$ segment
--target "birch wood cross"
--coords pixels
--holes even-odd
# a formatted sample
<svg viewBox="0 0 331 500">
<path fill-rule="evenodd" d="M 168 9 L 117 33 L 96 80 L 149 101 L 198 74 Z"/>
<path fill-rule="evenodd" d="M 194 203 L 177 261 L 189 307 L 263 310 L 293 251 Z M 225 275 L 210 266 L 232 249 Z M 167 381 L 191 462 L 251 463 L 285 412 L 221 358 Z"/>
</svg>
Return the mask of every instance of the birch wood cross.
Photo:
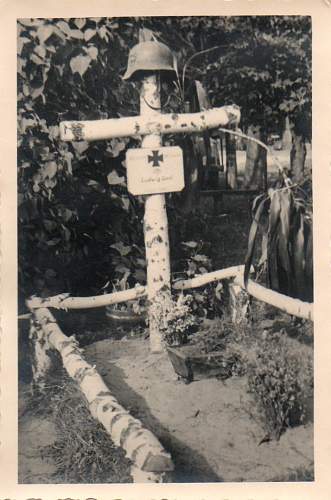
<svg viewBox="0 0 331 500">
<path fill-rule="evenodd" d="M 234 105 L 211 109 L 199 113 L 169 114 L 161 114 L 160 91 L 160 73 L 146 75 L 142 77 L 140 95 L 140 116 L 115 118 L 103 120 L 81 121 L 66 121 L 60 123 L 60 136 L 63 141 L 84 141 L 104 140 L 121 137 L 137 137 L 142 139 L 141 147 L 153 149 L 151 157 L 153 164 L 158 163 L 162 157 L 162 135 L 182 133 L 198 133 L 211 128 L 223 127 L 238 124 L 240 119 L 240 109 Z M 170 264 L 168 226 L 165 199 L 165 194 L 152 194 L 145 197 L 144 231 L 146 252 L 148 297 L 150 304 L 154 302 L 160 290 L 167 290 L 171 294 L 170 283 Z M 152 352 L 160 352 L 163 348 L 159 326 L 165 313 L 162 309 L 153 315 L 150 308 L 149 314 L 150 346 Z"/>
</svg>

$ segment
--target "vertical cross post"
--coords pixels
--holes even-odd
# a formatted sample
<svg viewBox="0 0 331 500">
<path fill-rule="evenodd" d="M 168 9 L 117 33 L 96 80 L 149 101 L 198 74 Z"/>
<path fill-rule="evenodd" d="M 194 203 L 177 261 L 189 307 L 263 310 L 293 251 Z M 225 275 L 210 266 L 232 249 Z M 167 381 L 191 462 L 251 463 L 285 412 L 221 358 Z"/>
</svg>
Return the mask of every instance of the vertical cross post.
<svg viewBox="0 0 331 500">
<path fill-rule="evenodd" d="M 153 194 L 146 197 L 145 204 L 144 227 L 144 233 L 146 253 L 148 298 L 151 304 L 161 289 L 166 293 L 171 294 L 170 283 L 170 266 L 169 247 L 168 224 L 165 199 L 165 194 Z M 147 119 L 155 120 L 161 113 L 160 82 L 160 77 L 159 73 L 146 75 L 142 78 L 140 94 L 140 115 Z M 163 351 L 162 338 L 159 327 L 162 317 L 162 308 L 158 313 L 161 317 L 156 317 L 155 313 L 149 314 L 150 348 L 151 352 L 155 353 Z M 142 141 L 142 148 L 154 148 L 157 150 L 162 144 L 161 133 L 152 133 L 154 134 L 145 135 Z"/>
</svg>

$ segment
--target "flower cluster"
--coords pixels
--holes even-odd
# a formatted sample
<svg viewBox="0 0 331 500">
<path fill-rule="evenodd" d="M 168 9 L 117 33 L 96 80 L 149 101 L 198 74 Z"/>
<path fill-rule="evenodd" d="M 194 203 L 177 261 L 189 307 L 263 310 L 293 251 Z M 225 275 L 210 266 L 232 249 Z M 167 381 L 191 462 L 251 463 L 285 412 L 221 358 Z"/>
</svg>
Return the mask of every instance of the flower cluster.
<svg viewBox="0 0 331 500">
<path fill-rule="evenodd" d="M 189 295 L 180 294 L 174 299 L 167 290 L 161 290 L 153 300 L 153 302 L 150 307 L 150 314 L 153 318 L 157 319 L 159 331 L 162 333 L 163 339 L 166 344 L 172 346 L 178 346 L 184 344 L 187 340 L 188 334 L 192 332 L 199 323 L 198 318 L 192 314 L 191 304 L 193 296 Z"/>
</svg>

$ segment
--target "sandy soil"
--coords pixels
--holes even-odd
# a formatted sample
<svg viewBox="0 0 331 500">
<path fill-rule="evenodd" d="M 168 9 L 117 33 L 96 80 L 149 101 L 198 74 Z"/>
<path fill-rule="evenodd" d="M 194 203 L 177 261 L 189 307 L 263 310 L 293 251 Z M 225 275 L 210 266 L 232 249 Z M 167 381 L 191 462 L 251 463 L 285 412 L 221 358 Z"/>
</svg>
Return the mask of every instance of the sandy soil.
<svg viewBox="0 0 331 500">
<path fill-rule="evenodd" d="M 85 354 L 88 360 L 95 365 L 112 392 L 125 407 L 135 416 L 142 420 L 157 436 L 171 454 L 175 463 L 174 482 L 261 481 L 297 480 L 298 471 L 313 471 L 313 424 L 290 429 L 281 436 L 280 440 L 259 444 L 265 434 L 254 401 L 247 392 L 245 377 L 232 377 L 224 382 L 214 379 L 195 381 L 188 385 L 177 379 L 167 355 L 150 355 L 148 348 L 148 341 L 143 339 L 130 339 L 121 341 L 107 340 L 98 341 L 86 348 Z"/>
<path fill-rule="evenodd" d="M 20 388 L 19 402 L 19 429 L 18 452 L 18 470 L 19 474 L 18 479 L 18 483 L 45 484 L 54 482 L 53 475 L 56 471 L 56 466 L 49 456 L 45 456 L 45 447 L 53 444 L 56 440 L 56 431 L 54 423 L 44 415 L 31 414 L 28 409 L 28 405 L 30 394 L 30 389 L 28 384 L 22 384 Z"/>
</svg>

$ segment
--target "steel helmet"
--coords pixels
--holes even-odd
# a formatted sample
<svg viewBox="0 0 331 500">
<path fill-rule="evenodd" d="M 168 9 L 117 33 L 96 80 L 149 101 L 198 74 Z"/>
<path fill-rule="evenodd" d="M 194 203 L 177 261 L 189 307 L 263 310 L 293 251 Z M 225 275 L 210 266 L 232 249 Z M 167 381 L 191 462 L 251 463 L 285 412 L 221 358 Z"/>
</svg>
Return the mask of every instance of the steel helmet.
<svg viewBox="0 0 331 500">
<path fill-rule="evenodd" d="M 123 77 L 124 81 L 133 78 L 136 72 L 141 71 L 157 71 L 161 70 L 164 71 L 175 72 L 175 59 L 170 49 L 163 43 L 155 41 L 146 41 L 137 44 L 130 50 L 127 70 Z"/>
</svg>

